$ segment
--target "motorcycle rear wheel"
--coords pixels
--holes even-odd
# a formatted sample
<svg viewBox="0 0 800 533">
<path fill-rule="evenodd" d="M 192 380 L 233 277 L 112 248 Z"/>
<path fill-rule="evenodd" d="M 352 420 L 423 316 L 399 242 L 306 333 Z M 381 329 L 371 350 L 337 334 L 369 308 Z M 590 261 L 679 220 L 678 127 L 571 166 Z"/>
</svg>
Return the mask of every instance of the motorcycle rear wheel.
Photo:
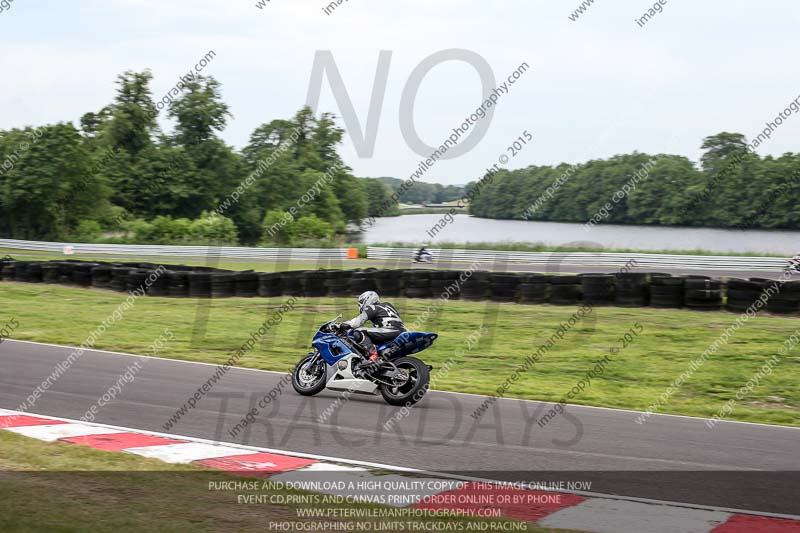
<svg viewBox="0 0 800 533">
<path fill-rule="evenodd" d="M 307 369 L 303 367 L 318 355 L 312 353 L 301 359 L 295 367 L 292 373 L 292 384 L 294 389 L 298 394 L 306 396 L 312 396 L 322 391 L 326 385 L 326 364 L 321 358 L 318 362 Z"/>
<path fill-rule="evenodd" d="M 420 360 L 413 357 L 402 357 L 392 361 L 397 368 L 406 371 L 409 375 L 409 379 L 407 383 L 401 386 L 393 387 L 383 384 L 380 385 L 380 391 L 384 399 L 388 404 L 396 406 L 410 406 L 420 401 L 424 396 L 427 391 L 430 382 L 429 367 Z"/>
</svg>

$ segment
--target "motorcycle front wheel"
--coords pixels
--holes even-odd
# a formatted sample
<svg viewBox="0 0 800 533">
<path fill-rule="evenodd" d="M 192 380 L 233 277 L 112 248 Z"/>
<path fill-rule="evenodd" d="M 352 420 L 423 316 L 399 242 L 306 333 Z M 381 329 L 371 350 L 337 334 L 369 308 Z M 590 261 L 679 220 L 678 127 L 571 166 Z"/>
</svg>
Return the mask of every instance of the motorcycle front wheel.
<svg viewBox="0 0 800 533">
<path fill-rule="evenodd" d="M 295 367 L 292 374 L 292 384 L 295 391 L 299 394 L 306 396 L 312 396 L 322 391 L 326 385 L 326 365 L 323 359 L 316 354 L 312 353 L 301 359 Z"/>
<path fill-rule="evenodd" d="M 420 401 L 427 391 L 430 382 L 429 367 L 420 360 L 413 357 L 402 357 L 392 361 L 398 369 L 408 372 L 409 377 L 405 384 L 393 387 L 383 384 L 380 385 L 380 391 L 385 401 L 391 405 L 400 406 L 410 406 Z"/>
</svg>

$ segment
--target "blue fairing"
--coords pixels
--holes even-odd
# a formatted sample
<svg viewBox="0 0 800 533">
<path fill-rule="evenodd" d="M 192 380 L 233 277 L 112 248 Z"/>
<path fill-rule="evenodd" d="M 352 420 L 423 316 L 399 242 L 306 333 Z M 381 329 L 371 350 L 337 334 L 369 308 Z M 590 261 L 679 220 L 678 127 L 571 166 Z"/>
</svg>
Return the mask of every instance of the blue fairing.
<svg viewBox="0 0 800 533">
<path fill-rule="evenodd" d="M 377 347 L 378 352 L 383 356 L 391 359 L 420 352 L 431 346 L 438 335 L 434 333 L 418 332 L 404 332 L 391 341 Z M 324 332 L 319 330 L 313 338 L 312 345 L 321 355 L 328 365 L 332 365 L 353 352 L 343 340 L 333 333 Z M 351 332 L 348 337 L 352 336 Z"/>
<path fill-rule="evenodd" d="M 329 365 L 333 365 L 340 359 L 352 353 L 352 350 L 338 337 L 335 334 L 318 331 L 312 342 L 312 346 L 317 349 L 324 359 Z"/>
<path fill-rule="evenodd" d="M 417 353 L 431 346 L 434 341 L 438 336 L 436 333 L 418 332 L 403 332 L 398 337 L 387 343 L 377 347 L 378 352 L 383 356 L 394 358 Z"/>
</svg>

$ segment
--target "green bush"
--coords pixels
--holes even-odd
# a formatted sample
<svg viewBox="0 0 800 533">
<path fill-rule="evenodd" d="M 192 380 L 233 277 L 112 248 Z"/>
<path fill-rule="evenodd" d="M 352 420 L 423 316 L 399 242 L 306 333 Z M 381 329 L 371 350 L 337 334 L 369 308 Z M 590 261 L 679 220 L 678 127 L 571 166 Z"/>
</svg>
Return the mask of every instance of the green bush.
<svg viewBox="0 0 800 533">
<path fill-rule="evenodd" d="M 152 242 L 154 233 L 153 226 L 152 224 L 142 219 L 136 219 L 131 221 L 123 221 L 121 225 L 126 234 L 130 239 L 130 243 L 138 243 L 143 244 Z"/>
<path fill-rule="evenodd" d="M 287 212 L 276 210 L 271 210 L 266 213 L 262 227 L 262 241 L 266 244 L 274 243 L 283 244 L 287 244 L 291 241 L 292 233 L 292 225 L 295 219 L 292 215 Z"/>
<path fill-rule="evenodd" d="M 229 244 L 235 244 L 238 242 L 237 235 L 237 228 L 233 221 L 227 217 L 206 211 L 203 211 L 200 217 L 191 222 L 190 231 L 190 235 L 195 239 L 203 241 L 217 241 Z"/>
<path fill-rule="evenodd" d="M 297 218 L 286 212 L 272 210 L 266 213 L 263 225 L 263 244 L 286 244 L 293 245 L 306 244 L 310 242 L 329 241 L 334 237 L 336 230 L 331 223 L 323 220 L 312 214 Z"/>
<path fill-rule="evenodd" d="M 208 212 L 203 212 L 200 218 L 193 220 L 185 218 L 172 219 L 168 216 L 159 216 L 150 221 L 139 219 L 121 223 L 126 233 L 124 241 L 137 244 L 206 244 L 210 242 L 229 244 L 237 244 L 237 229 L 232 220 L 222 216 L 212 215 Z"/>
<path fill-rule="evenodd" d="M 187 241 L 190 237 L 190 227 L 192 223 L 189 219 L 183 218 L 173 219 L 168 216 L 158 216 L 150 222 L 151 228 L 150 240 L 159 243 L 169 244 L 168 243 Z"/>
<path fill-rule="evenodd" d="M 321 239 L 331 238 L 335 232 L 332 224 L 323 220 L 312 214 L 298 219 L 292 224 L 292 241 L 300 240 Z"/>
<path fill-rule="evenodd" d="M 81 220 L 78 224 L 73 233 L 73 240 L 80 242 L 94 242 L 101 236 L 102 230 L 101 224 L 94 220 Z"/>
</svg>

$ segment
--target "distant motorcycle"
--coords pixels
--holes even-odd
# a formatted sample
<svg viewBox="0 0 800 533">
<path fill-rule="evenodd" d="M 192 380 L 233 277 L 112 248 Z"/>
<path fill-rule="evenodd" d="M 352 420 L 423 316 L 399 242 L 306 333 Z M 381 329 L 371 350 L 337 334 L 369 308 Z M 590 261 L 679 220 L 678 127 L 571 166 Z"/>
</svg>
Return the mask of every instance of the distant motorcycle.
<svg viewBox="0 0 800 533">
<path fill-rule="evenodd" d="M 419 263 L 427 263 L 432 262 L 433 258 L 432 254 L 427 250 L 423 248 L 417 251 L 414 256 L 414 262 Z"/>
<path fill-rule="evenodd" d="M 788 263 L 784 269 L 784 272 L 795 272 L 800 273 L 800 254 L 788 260 Z"/>
<path fill-rule="evenodd" d="M 321 326 L 312 339 L 313 350 L 299 361 L 292 374 L 292 382 L 295 392 L 305 396 L 312 396 L 325 389 L 375 395 L 379 392 L 387 403 L 398 406 L 411 405 L 421 400 L 429 387 L 431 367 L 419 359 L 411 356 L 431 346 L 438 335 L 434 333 L 414 332 L 405 332 L 389 342 L 376 347 L 382 362 L 378 368 L 360 369 L 360 363 L 367 359 L 356 339 L 355 330 L 341 328 L 336 322 L 341 314 Z"/>
</svg>

